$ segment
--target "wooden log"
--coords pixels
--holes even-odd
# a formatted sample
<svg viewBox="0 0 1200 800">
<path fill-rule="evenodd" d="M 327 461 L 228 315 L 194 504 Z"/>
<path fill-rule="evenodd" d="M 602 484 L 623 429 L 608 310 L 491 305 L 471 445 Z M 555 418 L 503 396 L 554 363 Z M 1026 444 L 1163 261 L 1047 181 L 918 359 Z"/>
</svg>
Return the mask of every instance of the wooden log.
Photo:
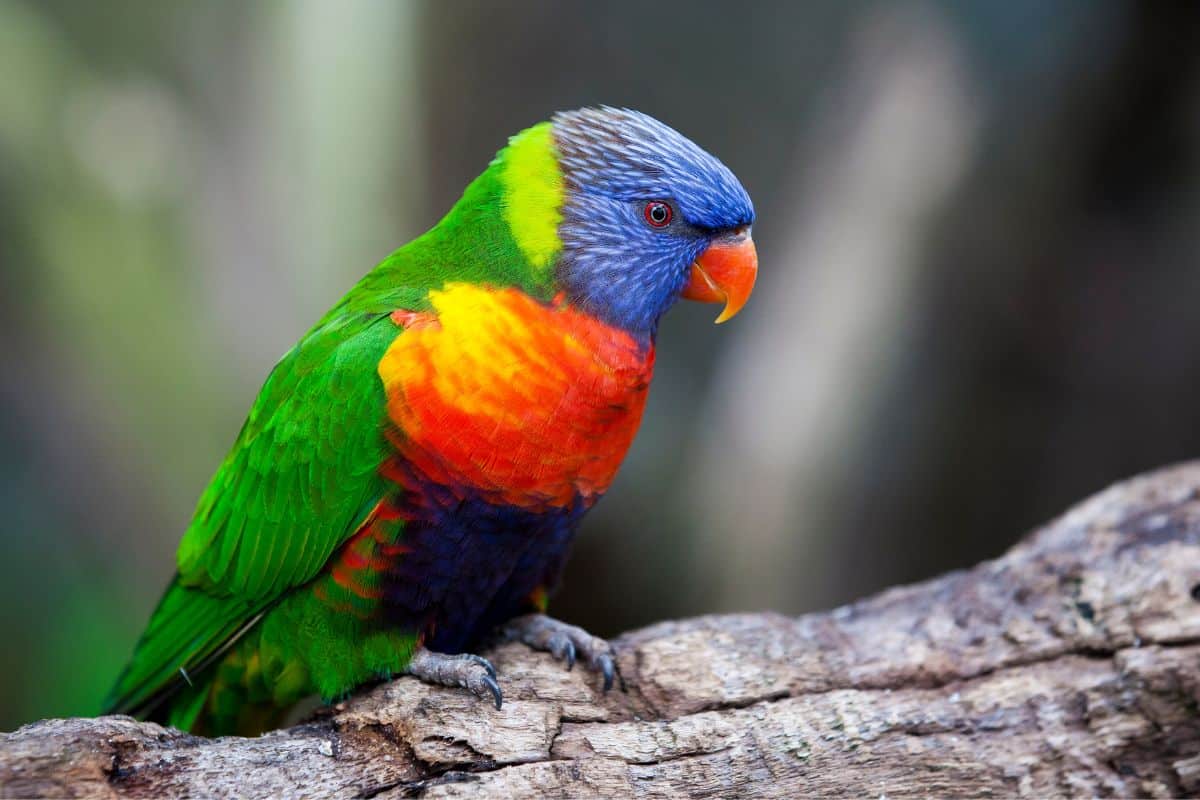
<svg viewBox="0 0 1200 800">
<path fill-rule="evenodd" d="M 791 618 L 770 614 L 715 616 L 660 624 L 619 637 L 616 643 L 628 691 L 600 694 L 597 677 L 511 643 L 491 651 L 507 697 L 502 711 L 457 691 L 437 689 L 405 677 L 370 689 L 298 726 L 253 739 L 203 739 L 125 717 L 43 720 L 0 737 L 0 793 L 7 797 L 315 796 L 352 798 L 582 797 L 1021 796 L 1179 796 L 1200 793 L 1200 466 L 1199 461 L 1164 470 L 1117 485 L 1081 504 L 996 560 L 826 612 Z"/>
</svg>

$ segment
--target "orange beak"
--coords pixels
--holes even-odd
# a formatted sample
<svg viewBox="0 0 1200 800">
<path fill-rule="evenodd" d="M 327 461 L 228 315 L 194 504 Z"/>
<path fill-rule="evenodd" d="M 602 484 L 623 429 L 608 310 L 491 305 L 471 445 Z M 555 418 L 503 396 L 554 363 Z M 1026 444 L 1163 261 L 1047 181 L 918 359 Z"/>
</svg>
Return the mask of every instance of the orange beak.
<svg viewBox="0 0 1200 800">
<path fill-rule="evenodd" d="M 747 231 L 728 238 L 715 241 L 692 263 L 690 276 L 681 293 L 682 298 L 703 302 L 724 303 L 724 309 L 715 321 L 719 324 L 735 316 L 746 303 L 752 291 L 757 276 L 757 254 L 753 241 Z"/>
</svg>

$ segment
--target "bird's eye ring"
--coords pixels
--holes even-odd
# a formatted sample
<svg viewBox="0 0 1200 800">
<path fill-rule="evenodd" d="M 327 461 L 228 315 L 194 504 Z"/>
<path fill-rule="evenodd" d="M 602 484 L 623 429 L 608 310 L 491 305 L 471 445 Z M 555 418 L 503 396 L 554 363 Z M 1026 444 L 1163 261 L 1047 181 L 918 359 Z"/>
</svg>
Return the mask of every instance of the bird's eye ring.
<svg viewBox="0 0 1200 800">
<path fill-rule="evenodd" d="M 662 228 L 667 226 L 671 222 L 673 215 L 673 211 L 671 207 L 668 203 L 661 201 L 651 201 L 645 204 L 643 212 L 644 218 L 649 225 L 656 228 Z"/>
</svg>

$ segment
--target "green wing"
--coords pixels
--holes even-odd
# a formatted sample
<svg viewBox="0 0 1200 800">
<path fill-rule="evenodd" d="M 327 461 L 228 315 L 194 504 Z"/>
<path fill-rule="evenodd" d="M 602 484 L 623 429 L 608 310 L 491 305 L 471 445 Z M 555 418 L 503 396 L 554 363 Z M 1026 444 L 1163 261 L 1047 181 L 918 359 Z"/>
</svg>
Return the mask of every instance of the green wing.
<svg viewBox="0 0 1200 800">
<path fill-rule="evenodd" d="M 387 454 L 383 430 L 386 417 L 384 392 L 376 367 L 399 331 L 386 315 L 350 314 L 323 321 L 281 360 L 269 376 L 233 448 L 200 499 L 197 510 L 177 552 L 178 574 L 161 600 L 128 665 L 105 703 L 107 712 L 138 713 L 149 710 L 222 653 L 285 592 L 314 578 L 337 547 L 354 532 L 384 492 L 378 469 Z"/>
</svg>

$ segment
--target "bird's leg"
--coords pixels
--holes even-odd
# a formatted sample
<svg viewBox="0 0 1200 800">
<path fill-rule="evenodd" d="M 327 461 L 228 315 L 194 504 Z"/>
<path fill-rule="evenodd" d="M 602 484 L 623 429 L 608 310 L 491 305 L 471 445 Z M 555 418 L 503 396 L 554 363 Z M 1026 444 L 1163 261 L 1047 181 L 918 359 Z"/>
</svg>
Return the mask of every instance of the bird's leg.
<svg viewBox="0 0 1200 800">
<path fill-rule="evenodd" d="M 496 679 L 496 671 L 488 660 L 473 654 L 458 654 L 452 655 L 434 652 L 422 647 L 414 652 L 406 672 L 424 682 L 442 686 L 464 688 L 480 698 L 491 697 L 498 711 L 502 705 L 502 694 Z"/>
<path fill-rule="evenodd" d="M 534 649 L 551 653 L 554 657 L 567 663 L 568 670 L 572 668 L 578 658 L 592 669 L 600 672 L 603 677 L 603 687 L 606 692 L 612 688 L 614 677 L 618 677 L 615 654 L 611 645 L 605 640 L 590 634 L 582 628 L 565 623 L 540 613 L 533 613 L 514 618 L 504 625 L 500 631 L 502 639 L 520 641 Z"/>
</svg>

